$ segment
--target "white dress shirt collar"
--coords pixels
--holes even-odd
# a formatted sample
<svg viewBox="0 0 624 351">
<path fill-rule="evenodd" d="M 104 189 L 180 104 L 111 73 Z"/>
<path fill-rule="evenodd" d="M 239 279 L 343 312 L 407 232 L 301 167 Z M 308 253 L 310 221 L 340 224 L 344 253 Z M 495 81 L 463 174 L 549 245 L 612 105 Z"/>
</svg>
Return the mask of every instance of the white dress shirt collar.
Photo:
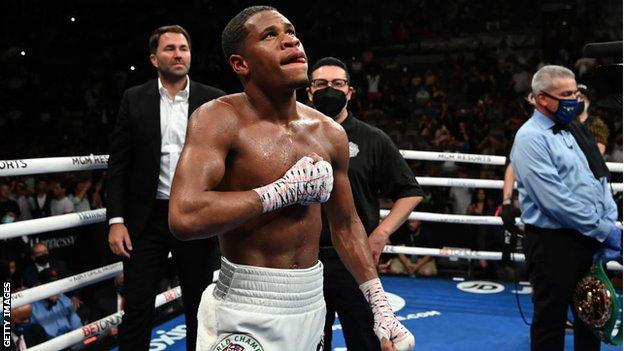
<svg viewBox="0 0 624 351">
<path fill-rule="evenodd" d="M 176 98 L 180 98 L 183 102 L 187 100 L 189 96 L 190 92 L 190 80 L 187 74 L 186 79 L 186 84 L 184 89 L 180 91 L 176 94 Z M 161 97 L 165 97 L 171 100 L 167 90 L 162 83 L 160 76 L 157 80 L 158 82 L 158 87 L 159 93 Z"/>
</svg>

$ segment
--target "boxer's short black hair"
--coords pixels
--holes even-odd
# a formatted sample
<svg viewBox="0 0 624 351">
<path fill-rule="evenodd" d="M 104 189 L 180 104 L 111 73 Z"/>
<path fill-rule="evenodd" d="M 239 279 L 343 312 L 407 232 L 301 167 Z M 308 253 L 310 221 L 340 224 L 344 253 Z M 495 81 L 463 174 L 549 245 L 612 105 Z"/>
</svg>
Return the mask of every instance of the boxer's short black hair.
<svg viewBox="0 0 624 351">
<path fill-rule="evenodd" d="M 246 38 L 249 32 L 245 25 L 248 19 L 258 13 L 266 11 L 277 11 L 276 9 L 270 6 L 252 6 L 244 9 L 231 19 L 223 30 L 221 38 L 222 40 L 222 50 L 227 61 L 232 54 L 236 54 L 240 52 L 245 38 Z"/>
<path fill-rule="evenodd" d="M 310 71 L 310 78 L 312 74 L 312 73 L 318 69 L 319 68 L 325 66 L 336 66 L 341 68 L 345 71 L 347 79 L 348 80 L 350 80 L 350 77 L 348 69 L 345 63 L 341 60 L 337 58 L 333 57 L 325 57 L 316 61 L 311 70 Z"/>
<path fill-rule="evenodd" d="M 178 25 L 169 25 L 165 26 L 162 26 L 154 30 L 149 39 L 149 48 L 151 54 L 155 54 L 157 51 L 159 40 L 162 35 L 166 33 L 175 33 L 182 34 L 186 39 L 188 44 L 188 48 L 191 49 L 191 40 L 189 35 L 187 31 L 182 27 Z"/>
</svg>

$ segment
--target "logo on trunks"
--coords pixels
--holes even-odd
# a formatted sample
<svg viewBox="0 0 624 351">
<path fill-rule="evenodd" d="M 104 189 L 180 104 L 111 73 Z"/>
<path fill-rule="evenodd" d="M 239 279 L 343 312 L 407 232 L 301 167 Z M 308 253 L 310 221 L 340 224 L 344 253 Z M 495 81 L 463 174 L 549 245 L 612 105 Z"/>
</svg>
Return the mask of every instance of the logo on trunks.
<svg viewBox="0 0 624 351">
<path fill-rule="evenodd" d="M 249 334 L 230 334 L 221 338 L 221 339 L 212 349 L 212 351 L 264 351 L 264 349 L 258 341 Z"/>
<path fill-rule="evenodd" d="M 349 154 L 350 158 L 355 157 L 358 155 L 359 151 L 359 146 L 356 144 L 350 141 L 348 145 L 349 145 Z"/>
</svg>

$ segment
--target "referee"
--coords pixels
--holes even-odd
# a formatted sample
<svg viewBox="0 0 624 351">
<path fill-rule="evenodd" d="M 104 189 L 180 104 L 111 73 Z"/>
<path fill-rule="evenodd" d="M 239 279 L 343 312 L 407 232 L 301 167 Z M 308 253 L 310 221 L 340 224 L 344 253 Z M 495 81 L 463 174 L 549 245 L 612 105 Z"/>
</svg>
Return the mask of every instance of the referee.
<svg viewBox="0 0 624 351">
<path fill-rule="evenodd" d="M 617 218 L 617 208 L 605 177 L 595 177 L 589 159 L 583 152 L 583 142 L 579 143 L 570 131 L 571 121 L 576 119 L 579 111 L 578 90 L 573 71 L 561 66 L 547 65 L 536 72 L 532 80 L 532 91 L 535 98 L 535 113 L 517 132 L 511 154 L 512 165 L 516 176 L 525 232 L 523 244 L 533 292 L 534 315 L 531 327 L 531 351 L 555 351 L 564 349 L 565 323 L 573 289 L 582 276 L 587 272 L 595 256 L 605 261 L 614 260 L 622 261 L 622 231 L 614 225 Z M 574 350 L 595 351 L 600 350 L 600 340 L 576 317 L 574 327 Z"/>
<path fill-rule="evenodd" d="M 308 97 L 316 109 L 342 125 L 348 137 L 350 158 L 348 173 L 357 212 L 369 237 L 369 241 L 376 263 L 390 235 L 403 224 L 412 210 L 422 200 L 422 191 L 409 167 L 389 137 L 382 131 L 355 118 L 353 114 L 347 111 L 347 102 L 355 91 L 349 84 L 349 76 L 346 65 L 338 59 L 331 57 L 325 57 L 316 62 L 311 71 L 311 86 L 307 89 Z M 380 350 L 379 340 L 373 332 L 373 315 L 356 282 L 341 261 L 332 245 L 329 226 L 323 213 L 323 227 L 321 237 L 319 257 L 324 266 L 324 295 L 327 309 L 325 327 L 324 350 L 331 350 L 332 328 L 336 312 L 339 316 L 348 350 Z M 379 224 L 379 198 L 389 198 L 395 201 L 389 215 L 383 222 Z"/>
</svg>

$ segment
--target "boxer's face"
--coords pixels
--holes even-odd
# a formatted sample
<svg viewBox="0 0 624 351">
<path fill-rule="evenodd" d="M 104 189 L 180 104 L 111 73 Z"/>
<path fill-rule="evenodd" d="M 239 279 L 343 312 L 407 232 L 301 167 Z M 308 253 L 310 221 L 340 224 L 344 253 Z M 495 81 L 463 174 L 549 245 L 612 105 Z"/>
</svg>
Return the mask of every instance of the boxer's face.
<svg viewBox="0 0 624 351">
<path fill-rule="evenodd" d="M 153 66 L 158 69 L 158 71 L 167 76 L 174 78 L 186 77 L 190 68 L 191 58 L 190 48 L 185 36 L 180 33 L 167 32 L 160 36 L 156 53 L 150 55 L 150 60 Z"/>
<path fill-rule="evenodd" d="M 243 70 L 236 72 L 254 80 L 267 82 L 271 85 L 285 85 L 294 89 L 305 86 L 308 82 L 307 73 L 308 68 L 306 55 L 300 40 L 296 37 L 295 28 L 283 15 L 275 11 L 263 11 L 249 18 L 245 25 L 248 31 L 245 41 L 242 59 L 244 65 Z"/>
</svg>

